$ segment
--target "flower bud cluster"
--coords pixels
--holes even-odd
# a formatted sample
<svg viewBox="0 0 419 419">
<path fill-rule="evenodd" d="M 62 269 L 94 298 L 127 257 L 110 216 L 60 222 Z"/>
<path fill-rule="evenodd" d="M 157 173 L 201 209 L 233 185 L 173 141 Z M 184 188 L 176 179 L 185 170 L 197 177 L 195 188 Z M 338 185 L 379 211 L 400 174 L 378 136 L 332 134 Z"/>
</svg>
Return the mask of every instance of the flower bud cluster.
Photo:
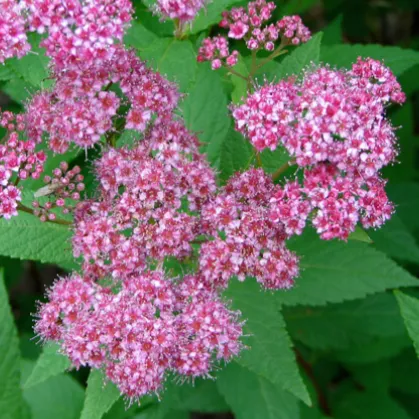
<svg viewBox="0 0 419 419">
<path fill-rule="evenodd" d="M 80 201 L 80 193 L 86 188 L 83 182 L 84 178 L 80 173 L 81 171 L 80 167 L 76 166 L 69 170 L 68 163 L 62 161 L 59 167 L 53 170 L 52 176 L 45 176 L 44 179 L 45 186 L 38 190 L 35 194 L 35 198 L 39 198 L 44 196 L 48 196 L 48 201 L 42 204 L 38 201 L 33 201 L 32 205 L 34 209 L 33 213 L 43 222 L 56 220 L 56 213 L 51 211 L 52 209 L 59 208 L 63 214 L 68 214 L 74 210 L 74 201 Z"/>
<path fill-rule="evenodd" d="M 252 51 L 266 50 L 272 52 L 277 48 L 282 48 L 289 44 L 296 45 L 307 42 L 311 36 L 309 29 L 303 25 L 301 18 L 298 16 L 286 16 L 274 24 L 265 24 L 272 18 L 272 14 L 276 7 L 274 3 L 263 0 L 257 0 L 248 3 L 247 10 L 242 7 L 236 7 L 228 11 L 223 12 L 223 18 L 220 23 L 220 27 L 228 29 L 228 38 L 238 40 L 245 40 L 247 48 Z M 217 36 L 213 38 L 206 38 L 203 42 L 198 55 L 198 61 L 212 61 L 212 69 L 217 69 L 224 65 L 228 67 L 232 67 L 237 63 L 238 51 L 229 52 L 229 47 L 227 38 L 221 36 Z M 278 46 L 278 39 L 280 42 Z"/>
<path fill-rule="evenodd" d="M 20 189 L 16 187 L 19 182 L 30 178 L 35 179 L 39 178 L 43 170 L 46 157 L 44 151 L 35 151 L 36 143 L 31 140 L 25 141 L 21 139 L 25 128 L 24 115 L 15 115 L 8 111 L 0 113 L 0 126 L 6 129 L 6 134 L 0 144 L 0 216 L 7 219 L 17 215 L 17 209 L 18 203 L 21 199 L 21 193 Z"/>
</svg>

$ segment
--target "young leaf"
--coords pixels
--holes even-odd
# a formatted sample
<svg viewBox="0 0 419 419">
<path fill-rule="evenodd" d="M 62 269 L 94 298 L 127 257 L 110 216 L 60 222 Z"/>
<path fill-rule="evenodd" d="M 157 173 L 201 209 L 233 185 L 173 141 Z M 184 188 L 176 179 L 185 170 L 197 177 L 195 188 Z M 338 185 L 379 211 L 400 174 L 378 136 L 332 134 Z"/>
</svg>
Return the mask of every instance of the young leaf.
<svg viewBox="0 0 419 419">
<path fill-rule="evenodd" d="M 289 247 L 296 251 L 301 257 L 301 273 L 292 289 L 276 293 L 275 297 L 278 303 L 288 305 L 324 305 L 329 302 L 341 302 L 361 298 L 367 295 L 381 292 L 388 289 L 406 286 L 419 286 L 419 281 L 404 270 L 382 253 L 374 249 L 367 244 L 357 241 L 325 241 L 318 238 L 311 232 L 307 232 L 291 242 Z"/>
<path fill-rule="evenodd" d="M 180 91 L 184 92 L 188 91 L 195 81 L 197 65 L 196 56 L 194 49 L 190 41 L 181 41 L 170 38 L 157 38 L 154 42 L 140 49 L 140 54 L 141 58 L 147 60 L 152 67 L 170 80 L 179 84 Z"/>
<path fill-rule="evenodd" d="M 197 379 L 192 383 L 184 383 L 180 386 L 172 381 L 166 384 L 166 389 L 162 396 L 165 405 L 173 409 L 197 412 L 206 412 L 210 413 L 217 412 L 228 412 L 230 409 L 225 400 L 218 390 L 217 387 L 216 381 L 209 379 Z"/>
<path fill-rule="evenodd" d="M 290 54 L 285 57 L 280 64 L 276 77 L 279 79 L 285 78 L 292 75 L 298 75 L 312 63 L 317 64 L 320 59 L 320 48 L 323 33 L 319 32 L 306 43 L 298 47 Z"/>
<path fill-rule="evenodd" d="M 23 390 L 23 397 L 29 406 L 31 413 L 31 419 L 79 419 L 82 407 L 84 392 L 80 384 L 73 378 L 67 374 L 59 374 L 43 382 Z M 22 377 L 24 382 L 25 376 L 29 375 L 34 363 L 26 360 L 22 360 Z"/>
<path fill-rule="evenodd" d="M 107 412 L 118 399 L 120 396 L 120 392 L 114 384 L 110 382 L 104 383 L 104 377 L 100 370 L 92 370 L 89 375 L 86 392 L 83 410 L 81 415 L 81 419 L 101 419 L 103 415 Z"/>
<path fill-rule="evenodd" d="M 412 339 L 414 347 L 419 358 L 419 300 L 416 298 L 410 296 L 399 291 L 395 291 L 394 293 L 396 297 L 399 304 L 401 314 L 404 320 L 406 328 L 411 339 Z"/>
<path fill-rule="evenodd" d="M 19 344 L 17 334 L 9 304 L 7 291 L 4 285 L 3 274 L 3 270 L 0 270 L 0 352 L 0 415 L 4 415 L 4 419 L 21 419 L 22 402 L 20 386 L 20 367 Z"/>
<path fill-rule="evenodd" d="M 272 294 L 261 290 L 259 285 L 249 279 L 243 283 L 233 281 L 228 290 L 227 294 L 232 300 L 233 308 L 240 310 L 242 318 L 246 320 L 244 331 L 247 336 L 243 343 L 249 348 L 243 350 L 237 362 L 282 389 L 286 390 L 310 405 L 310 399 L 306 388 L 301 377 L 292 348 L 292 344 L 285 327 L 285 323 L 281 314 L 275 304 L 275 300 Z"/>
<path fill-rule="evenodd" d="M 246 97 L 248 86 L 247 81 L 240 77 L 234 74 L 230 75 L 234 87 L 232 93 L 232 100 L 234 104 L 238 104 L 242 102 L 242 99 Z M 234 71 L 239 74 L 247 78 L 249 74 L 248 68 L 246 64 L 243 59 L 243 57 L 239 55 L 237 64 L 234 67 Z"/>
<path fill-rule="evenodd" d="M 273 419 L 299 419 L 299 408 L 297 399 L 289 393 L 283 390 L 263 377 L 256 374 L 232 361 L 228 366 L 223 369 L 217 376 L 217 385 L 231 407 L 235 415 L 235 419 L 252 419 L 256 418 Z"/>
<path fill-rule="evenodd" d="M 241 0 L 217 0 L 208 3 L 206 7 L 200 11 L 198 15 L 193 22 L 191 32 L 192 34 L 196 34 L 210 26 L 216 24 L 220 22 L 222 18 L 221 13 L 225 10 L 236 4 L 241 2 Z"/>
<path fill-rule="evenodd" d="M 384 64 L 390 68 L 397 77 L 405 71 L 419 63 L 419 52 L 412 50 L 393 46 L 371 45 L 359 45 L 339 44 L 341 45 L 326 46 L 321 49 L 321 61 L 331 64 L 333 66 L 348 68 L 356 61 L 358 57 L 368 57 L 379 60 L 384 60 Z"/>
<path fill-rule="evenodd" d="M 68 227 L 56 224 L 48 223 L 43 223 L 36 217 L 30 214 L 24 213 L 19 213 L 19 216 L 8 220 L 0 218 L 0 234 L 2 238 L 0 242 L 0 255 L 23 259 L 35 260 L 47 263 L 72 263 L 74 259 L 72 254 L 70 241 L 72 233 Z"/>
<path fill-rule="evenodd" d="M 44 347 L 42 352 L 24 385 L 25 389 L 43 382 L 51 377 L 55 376 L 67 370 L 71 365 L 70 360 L 65 356 L 59 353 L 59 345 L 55 343 L 47 343 Z"/>
<path fill-rule="evenodd" d="M 227 95 L 224 90 L 220 76 L 217 72 L 213 71 L 206 65 L 201 65 L 198 67 L 196 83 L 182 104 L 183 114 L 187 128 L 197 133 L 201 141 L 206 147 L 206 151 L 208 159 L 214 166 L 218 168 L 220 164 L 220 150 L 229 131 L 231 124 L 229 116 Z"/>
</svg>

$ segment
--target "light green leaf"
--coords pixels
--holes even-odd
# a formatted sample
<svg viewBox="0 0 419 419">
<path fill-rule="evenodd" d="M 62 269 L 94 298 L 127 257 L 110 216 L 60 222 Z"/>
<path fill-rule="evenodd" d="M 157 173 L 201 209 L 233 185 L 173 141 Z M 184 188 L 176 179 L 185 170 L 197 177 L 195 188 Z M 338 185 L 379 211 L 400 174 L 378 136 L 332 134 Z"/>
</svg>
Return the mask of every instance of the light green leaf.
<svg viewBox="0 0 419 419">
<path fill-rule="evenodd" d="M 70 360 L 65 356 L 59 353 L 60 346 L 55 343 L 47 343 L 44 347 L 42 352 L 24 385 L 25 389 L 43 382 L 51 377 L 55 376 L 65 371 L 70 368 L 71 364 Z"/>
<path fill-rule="evenodd" d="M 0 269 L 0 352 L 0 414 L 3 419 L 20 419 L 22 411 L 22 401 L 20 387 L 20 370 L 19 345 L 17 333 L 8 300 L 8 295 L 4 285 L 3 270 Z"/>
<path fill-rule="evenodd" d="M 220 152 L 231 125 L 231 121 L 229 117 L 228 104 L 227 96 L 224 90 L 220 76 L 217 72 L 213 71 L 206 65 L 200 65 L 198 69 L 196 83 L 187 96 L 182 105 L 183 113 L 187 128 L 197 133 L 200 140 L 206 147 L 206 151 L 209 160 L 214 166 L 218 168 L 220 164 Z"/>
<path fill-rule="evenodd" d="M 344 349 L 354 345 L 360 346 L 369 343 L 376 337 L 388 338 L 405 335 L 402 319 L 399 315 L 397 303 L 391 294 L 382 293 L 362 299 L 338 304 L 333 304 L 322 307 L 297 307 L 284 309 L 283 312 L 289 332 L 293 338 L 298 340 L 310 347 L 320 349 Z"/>
<path fill-rule="evenodd" d="M 248 168 L 252 160 L 252 147 L 249 141 L 244 138 L 241 134 L 232 129 L 231 129 L 225 139 L 221 147 L 220 152 L 219 161 L 220 177 L 224 182 L 231 177 L 236 172 Z"/>
<path fill-rule="evenodd" d="M 186 40 L 181 41 L 171 38 L 157 38 L 155 41 L 139 49 L 141 58 L 147 60 L 152 67 L 170 80 L 179 84 L 179 87 L 182 92 L 188 91 L 190 86 L 192 86 L 195 80 L 197 65 L 196 54 L 191 42 Z"/>
<path fill-rule="evenodd" d="M 324 305 L 329 302 L 339 302 L 361 298 L 371 294 L 382 292 L 388 289 L 406 286 L 419 286 L 419 281 L 382 253 L 374 249 L 367 244 L 357 241 L 350 241 L 346 243 L 338 240 L 328 241 L 320 240 L 312 231 L 306 231 L 303 235 L 289 242 L 289 247 L 301 256 L 301 272 L 292 289 L 275 293 L 278 303 L 288 305 Z"/>
<path fill-rule="evenodd" d="M 359 241 L 364 242 L 370 244 L 373 242 L 367 232 L 362 228 L 358 226 L 356 226 L 356 228 L 354 232 L 349 235 L 348 239 L 351 240 Z"/>
<path fill-rule="evenodd" d="M 141 24 L 134 21 L 129 28 L 126 33 L 124 37 L 124 41 L 125 45 L 133 47 L 139 50 L 147 49 L 151 44 L 157 41 L 158 37 L 152 32 L 147 29 Z"/>
<path fill-rule="evenodd" d="M 72 233 L 69 227 L 51 223 L 41 223 L 38 218 L 30 214 L 24 213 L 19 213 L 19 215 L 9 220 L 4 219 L 0 219 L 0 235 L 2 239 L 0 242 L 0 254 L 6 256 L 22 259 L 34 260 L 47 263 L 73 263 L 73 258 L 70 240 Z"/>
<path fill-rule="evenodd" d="M 241 103 L 243 98 L 246 98 L 248 86 L 247 81 L 238 76 L 234 74 L 231 74 L 231 80 L 233 84 L 232 98 L 233 104 L 237 104 Z M 239 74 L 245 77 L 248 77 L 249 73 L 247 65 L 244 61 L 242 56 L 239 55 L 237 64 L 234 67 L 234 71 Z"/>
<path fill-rule="evenodd" d="M 411 339 L 412 339 L 414 347 L 419 358 L 419 300 L 416 298 L 410 296 L 399 291 L 394 291 L 395 295 L 399 304 L 401 314 L 404 320 L 406 328 Z"/>
<path fill-rule="evenodd" d="M 292 53 L 288 55 L 281 61 L 276 77 L 280 79 L 293 75 L 298 75 L 312 63 L 317 64 L 320 59 L 320 47 L 323 34 L 319 32 L 306 43 L 297 47 Z"/>
<path fill-rule="evenodd" d="M 256 374 L 234 362 L 232 362 L 217 375 L 217 383 L 218 387 L 232 409 L 236 419 L 253 419 L 257 418 L 270 419 L 299 419 L 299 408 L 297 399 L 289 393 L 283 390 L 263 377 Z"/>
<path fill-rule="evenodd" d="M 300 375 L 294 354 L 292 350 L 292 343 L 287 333 L 282 315 L 276 307 L 274 296 L 270 293 L 262 291 L 259 285 L 249 279 L 243 283 L 233 280 L 226 294 L 232 299 L 233 308 L 241 311 L 242 318 L 246 320 L 244 327 L 244 334 L 248 336 L 243 343 L 250 348 L 242 351 L 237 361 L 240 365 L 244 366 L 260 376 L 268 380 L 280 388 L 288 391 L 310 405 L 310 399 L 306 388 Z"/>
<path fill-rule="evenodd" d="M 227 412 L 230 410 L 224 398 L 218 391 L 216 381 L 209 379 L 197 379 L 192 383 L 175 384 L 173 381 L 166 384 L 166 389 L 162 396 L 165 405 L 173 409 L 197 412 L 205 412 L 209 413 L 218 412 Z"/>
<path fill-rule="evenodd" d="M 379 60 L 384 60 L 384 64 L 390 68 L 396 76 L 400 75 L 411 67 L 419 63 L 419 52 L 394 46 L 371 45 L 359 45 L 339 44 L 341 45 L 326 46 L 321 48 L 321 61 L 328 63 L 334 66 L 348 68 L 355 62 L 359 56 L 364 58 L 368 57 Z"/>
<path fill-rule="evenodd" d="M 195 20 L 193 21 L 192 26 L 191 33 L 195 34 L 201 31 L 214 24 L 218 24 L 222 18 L 221 13 L 225 10 L 236 4 L 241 2 L 241 0 L 216 0 L 208 3 L 205 8 L 201 10 Z"/>
<path fill-rule="evenodd" d="M 88 380 L 83 410 L 81 415 L 81 419 L 101 419 L 103 415 L 107 412 L 118 399 L 120 396 L 120 392 L 114 384 L 110 382 L 104 383 L 104 377 L 100 370 L 91 370 Z"/>
<path fill-rule="evenodd" d="M 45 56 L 45 50 L 39 47 L 39 43 L 42 38 L 36 34 L 30 34 L 29 39 L 33 49 L 26 55 L 20 59 L 14 58 L 7 61 L 7 66 L 10 68 L 26 82 L 30 83 L 32 87 L 39 88 L 48 87 L 52 84 L 50 80 L 48 80 L 49 72 L 48 66 L 49 64 L 49 58 Z"/>
<path fill-rule="evenodd" d="M 24 389 L 23 394 L 24 399 L 30 407 L 31 414 L 31 419 L 79 419 L 82 407 L 84 392 L 80 384 L 70 376 L 66 374 L 60 374 L 32 387 Z M 22 360 L 22 377 L 24 381 L 31 372 L 31 367 L 33 369 L 34 363 L 26 360 Z"/>
</svg>

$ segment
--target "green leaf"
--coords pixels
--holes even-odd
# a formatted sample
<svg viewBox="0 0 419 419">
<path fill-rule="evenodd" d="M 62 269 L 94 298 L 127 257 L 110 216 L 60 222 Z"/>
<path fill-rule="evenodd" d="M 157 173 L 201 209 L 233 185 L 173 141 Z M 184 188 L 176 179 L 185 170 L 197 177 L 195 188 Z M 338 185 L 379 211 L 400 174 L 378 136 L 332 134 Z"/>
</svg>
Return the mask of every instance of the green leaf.
<svg viewBox="0 0 419 419">
<path fill-rule="evenodd" d="M 395 295 L 399 304 L 401 314 L 404 320 L 406 328 L 411 339 L 412 339 L 414 347 L 419 358 L 419 300 L 416 298 L 410 296 L 399 291 L 394 291 Z"/>
<path fill-rule="evenodd" d="M 30 214 L 24 213 L 19 213 L 19 215 L 9 220 L 4 219 L 0 219 L 0 234 L 2 238 L 0 242 L 0 254 L 6 256 L 22 259 L 35 260 L 46 263 L 73 263 L 73 258 L 70 241 L 72 233 L 70 228 L 57 224 L 40 222 L 38 218 Z"/>
<path fill-rule="evenodd" d="M 300 14 L 308 10 L 309 9 L 319 1 L 317 0 L 290 0 L 285 3 L 286 2 L 280 2 L 282 3 L 279 11 L 280 11 L 281 16 L 296 14 Z"/>
<path fill-rule="evenodd" d="M 227 294 L 232 300 L 233 308 L 241 311 L 242 318 L 246 320 L 244 327 L 244 334 L 248 336 L 243 343 L 250 348 L 242 351 L 240 356 L 237 360 L 238 363 L 271 382 L 280 388 L 288 391 L 310 405 L 310 399 L 306 388 L 300 375 L 294 354 L 292 350 L 292 344 L 285 327 L 285 323 L 281 314 L 276 307 L 274 296 L 261 290 L 259 285 L 249 279 L 243 283 L 233 281 L 228 290 Z"/>
<path fill-rule="evenodd" d="M 129 28 L 126 33 L 124 37 L 124 41 L 125 45 L 133 47 L 141 51 L 141 50 L 145 49 L 150 46 L 153 42 L 157 41 L 158 37 L 152 32 L 147 29 L 141 24 L 134 21 Z"/>
<path fill-rule="evenodd" d="M 232 129 L 231 128 L 223 143 L 220 150 L 219 161 L 220 177 L 223 181 L 227 181 L 235 172 L 248 168 L 252 160 L 253 152 L 250 142 L 244 138 L 241 134 Z"/>
<path fill-rule="evenodd" d="M 397 402 L 384 392 L 357 392 L 353 391 L 346 395 L 337 405 L 334 410 L 334 418 L 339 419 L 411 419 L 410 417 L 406 412 Z"/>
<path fill-rule="evenodd" d="M 317 64 L 320 59 L 320 47 L 323 34 L 319 32 L 306 43 L 297 47 L 291 54 L 286 56 L 281 62 L 275 77 L 281 79 L 293 75 L 298 75 L 312 63 Z"/>
<path fill-rule="evenodd" d="M 283 390 L 266 379 L 237 364 L 238 363 L 232 362 L 217 375 L 217 383 L 218 387 L 232 409 L 236 419 L 252 419 L 256 418 L 271 419 L 299 419 L 299 408 L 297 399 L 289 393 Z"/>
<path fill-rule="evenodd" d="M 243 101 L 241 100 L 247 96 L 248 82 L 240 77 L 239 77 L 234 74 L 231 74 L 231 80 L 233 84 L 232 98 L 233 104 L 238 104 Z M 241 55 L 239 55 L 237 64 L 234 67 L 234 71 L 239 74 L 247 78 L 249 74 L 248 68 Z"/>
<path fill-rule="evenodd" d="M 419 394 L 419 361 L 413 348 L 411 347 L 404 351 L 391 361 L 390 365 L 391 369 L 391 388 L 398 391 L 409 394 Z"/>
<path fill-rule="evenodd" d="M 388 392 L 390 385 L 390 377 L 391 373 L 390 368 L 390 363 L 387 361 L 382 361 L 378 362 L 372 363 L 365 365 L 354 364 L 350 365 L 345 365 L 345 369 L 350 371 L 355 381 L 360 384 L 364 387 L 369 391 L 375 391 Z"/>
<path fill-rule="evenodd" d="M 342 28 L 342 24 L 343 16 L 344 15 L 340 14 L 327 26 L 323 29 L 323 33 L 322 46 L 328 46 L 338 44 L 343 44 Z"/>
<path fill-rule="evenodd" d="M 413 233 L 419 232 L 419 218 L 417 214 L 417 210 L 419 207 L 419 183 L 413 182 L 405 182 L 392 185 L 391 183 L 388 188 L 388 194 L 392 201 L 396 203 L 397 214 L 405 225 L 408 226 L 409 230 Z"/>
<path fill-rule="evenodd" d="M 86 392 L 83 410 L 81 415 L 81 419 L 101 419 L 103 415 L 107 412 L 118 399 L 120 396 L 120 392 L 114 384 L 110 382 L 104 383 L 104 378 L 102 372 L 98 370 L 92 370 L 89 375 Z"/>
<path fill-rule="evenodd" d="M 32 87 L 39 88 L 47 87 L 52 84 L 50 80 L 47 80 L 49 75 L 48 64 L 49 66 L 49 58 L 45 56 L 45 50 L 39 47 L 39 43 L 42 38 L 36 34 L 30 34 L 29 39 L 32 46 L 32 51 L 20 59 L 14 58 L 7 61 L 7 66 L 13 70 L 17 74 L 26 82 L 30 83 Z"/>
<path fill-rule="evenodd" d="M 172 381 L 165 385 L 166 389 L 162 396 L 162 398 L 167 406 L 176 410 L 183 410 L 187 411 L 212 413 L 215 412 L 227 412 L 230 410 L 224 398 L 218 391 L 216 381 L 209 379 L 197 379 L 192 383 L 185 383 L 181 385 L 177 385 Z"/>
<path fill-rule="evenodd" d="M 413 235 L 409 231 L 405 225 L 396 214 L 379 229 L 370 231 L 369 234 L 374 243 L 375 247 L 389 256 L 393 258 L 414 263 L 419 264 L 419 247 Z"/>
<path fill-rule="evenodd" d="M 181 41 L 171 38 L 157 38 L 153 43 L 145 45 L 143 48 L 139 48 L 141 58 L 148 60 L 152 67 L 170 80 L 179 84 L 179 89 L 183 92 L 188 91 L 190 86 L 192 86 L 195 80 L 197 66 L 196 55 L 195 51 L 190 41 Z"/>
<path fill-rule="evenodd" d="M 385 338 L 379 337 L 375 337 L 368 343 L 366 343 L 361 346 L 352 346 L 346 350 L 334 352 L 335 357 L 342 362 L 353 364 L 366 364 L 391 358 L 397 355 L 407 347 L 411 346 L 411 342 L 407 334 L 402 336 L 396 336 Z"/>
<path fill-rule="evenodd" d="M 373 242 L 368 234 L 364 229 L 358 226 L 356 226 L 355 231 L 349 235 L 348 239 L 350 240 L 354 240 L 364 242 L 370 244 Z"/>
<path fill-rule="evenodd" d="M 361 298 L 371 294 L 382 292 L 388 289 L 406 286 L 419 286 L 419 281 L 413 277 L 385 255 L 365 243 L 357 241 L 328 241 L 320 240 L 312 231 L 306 231 L 303 235 L 290 242 L 289 247 L 301 256 L 301 272 L 292 289 L 275 294 L 278 303 L 288 305 L 324 305 L 329 302 L 339 302 Z"/>
<path fill-rule="evenodd" d="M 348 68 L 355 62 L 359 56 L 364 58 L 368 57 L 379 60 L 384 60 L 384 64 L 390 68 L 396 76 L 400 75 L 411 67 L 419 63 L 419 52 L 394 46 L 371 45 L 354 45 L 342 44 L 340 45 L 326 46 L 321 48 L 321 61 L 328 63 L 334 66 Z"/>
<path fill-rule="evenodd" d="M 201 31 L 214 24 L 218 24 L 222 18 L 221 14 L 225 10 L 236 4 L 241 2 L 241 0 L 216 0 L 209 3 L 205 8 L 200 11 L 198 15 L 193 22 L 191 32 L 192 34 L 196 34 Z"/>
<path fill-rule="evenodd" d="M 0 65 L 0 81 L 7 81 L 17 77 L 17 74 L 11 68 L 6 65 Z"/>
<path fill-rule="evenodd" d="M 182 104 L 183 114 L 187 128 L 198 133 L 199 139 L 206 147 L 206 151 L 209 160 L 214 166 L 218 168 L 220 164 L 220 152 L 231 125 L 231 121 L 229 117 L 228 104 L 227 96 L 224 90 L 220 75 L 205 65 L 199 65 L 197 73 L 197 78 L 195 84 Z"/>
<path fill-rule="evenodd" d="M 354 345 L 360 346 L 371 342 L 374 337 L 382 337 L 386 338 L 405 335 L 402 319 L 399 315 L 397 303 L 391 294 L 381 293 L 363 299 L 337 304 L 333 304 L 322 307 L 296 307 L 284 309 L 283 313 L 290 333 L 293 338 L 302 342 L 309 347 L 321 349 L 344 349 Z"/>
<path fill-rule="evenodd" d="M 79 419 L 82 407 L 84 392 L 80 384 L 70 376 L 66 374 L 60 374 L 32 387 L 24 389 L 23 396 L 30 408 L 32 419 Z M 22 367 L 22 377 L 24 382 L 26 376 L 30 374 L 34 364 L 32 361 L 23 360 Z"/>
<path fill-rule="evenodd" d="M 2 419 L 20 419 L 21 415 L 22 403 L 20 387 L 20 368 L 19 345 L 17 333 L 8 300 L 8 295 L 4 285 L 3 274 L 3 270 L 0 270 L 0 355 L 0 412 Z"/>
<path fill-rule="evenodd" d="M 37 361 L 30 375 L 24 385 L 25 389 L 43 382 L 51 377 L 55 376 L 65 371 L 71 367 L 71 362 L 67 357 L 59 353 L 60 346 L 55 343 L 47 343 L 44 347 L 42 352 Z"/>
</svg>

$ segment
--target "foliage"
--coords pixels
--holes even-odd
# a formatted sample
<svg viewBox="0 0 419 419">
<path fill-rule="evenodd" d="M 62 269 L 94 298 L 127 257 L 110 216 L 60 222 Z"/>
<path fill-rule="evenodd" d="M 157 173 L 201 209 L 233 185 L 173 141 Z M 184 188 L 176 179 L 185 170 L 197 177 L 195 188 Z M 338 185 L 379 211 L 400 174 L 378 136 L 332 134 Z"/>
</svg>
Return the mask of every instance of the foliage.
<svg viewBox="0 0 419 419">
<path fill-rule="evenodd" d="M 66 152 L 49 148 L 44 131 L 37 149 L 48 158 L 43 170 L 50 176 L 62 160 L 81 171 L 68 176 L 80 177 L 79 197 L 65 193 L 65 183 L 53 199 L 52 180 L 13 178 L 13 185 L 23 189 L 22 200 L 17 204 L 18 216 L 0 217 L 0 419 L 187 419 L 194 413 L 218 416 L 230 411 L 238 419 L 362 419 L 413 419 L 419 416 L 419 281 L 419 227 L 418 102 L 419 35 L 405 26 L 404 16 L 417 23 L 417 11 L 414 2 L 395 0 L 383 8 L 375 2 L 349 1 L 278 1 L 273 20 L 299 13 L 314 35 L 307 43 L 303 32 L 294 45 L 289 41 L 285 50 L 261 51 L 258 60 L 238 39 L 230 40 L 231 51 L 222 60 L 231 59 L 236 65 L 218 64 L 216 55 L 202 59 L 204 38 L 226 33 L 218 25 L 223 11 L 249 3 L 241 0 L 213 0 L 194 11 L 192 18 L 178 17 L 169 20 L 164 0 L 158 2 L 164 21 L 154 13 L 155 0 L 134 0 L 134 19 L 122 41 L 151 69 L 164 77 L 156 85 L 180 90 L 179 106 L 172 110 L 198 138 L 197 149 L 186 156 L 186 164 L 193 162 L 197 153 L 216 175 L 214 184 L 204 178 L 203 185 L 221 190 L 237 174 L 258 166 L 275 186 L 292 179 L 302 181 L 306 168 L 301 164 L 296 170 L 291 149 L 283 147 L 260 150 L 236 127 L 232 113 L 263 85 L 275 84 L 293 75 L 297 83 L 322 63 L 347 71 L 359 57 L 381 60 L 397 77 L 406 95 L 406 104 L 387 110 L 401 145 L 397 165 L 389 165 L 380 172 L 388 182 L 386 189 L 396 211 L 380 229 L 364 229 L 360 220 L 356 228 L 324 241 L 311 227 L 289 239 L 286 249 L 279 240 L 272 251 L 294 252 L 300 257 L 299 274 L 289 274 L 291 283 L 271 287 L 263 274 L 236 274 L 209 298 L 216 308 L 208 316 L 227 311 L 229 327 L 233 324 L 243 333 L 236 351 L 208 351 L 213 367 L 204 377 L 184 378 L 179 369 L 169 368 L 156 394 L 139 395 L 111 382 L 104 362 L 94 369 L 68 358 L 69 344 L 37 342 L 47 336 L 42 324 L 34 333 L 31 315 L 39 311 L 36 301 L 46 302 L 45 290 L 73 270 L 75 276 L 89 279 L 100 264 L 106 285 L 116 270 L 130 269 L 129 248 L 124 249 L 120 266 L 114 264 L 112 252 L 104 256 L 81 246 L 76 259 L 72 251 L 86 236 L 74 224 L 74 207 L 87 199 L 102 200 L 97 182 L 107 174 L 106 164 L 98 169 L 97 161 L 112 147 L 132 147 L 148 134 L 124 125 L 133 100 L 121 86 L 111 82 L 102 92 L 121 100 L 122 106 L 111 118 L 111 129 L 103 131 L 89 148 L 71 143 Z M 46 35 L 31 34 L 27 40 L 31 53 L 6 59 L 0 67 L 0 100 L 2 111 L 25 112 L 36 94 L 45 91 L 51 94 L 59 68 L 53 67 L 43 47 Z M 175 277 L 173 290 L 181 278 L 197 269 L 199 249 L 232 233 L 221 229 L 206 244 L 200 235 L 195 236 L 188 256 L 182 253 L 180 240 L 172 254 L 153 266 Z M 123 300 L 119 283 L 102 294 L 92 287 L 87 291 L 100 297 L 85 310 L 89 320 L 103 299 L 110 298 L 109 306 L 100 308 L 112 321 L 119 306 L 140 306 L 137 299 Z M 191 295 L 169 313 L 173 324 L 186 314 L 193 299 Z M 156 318 L 166 319 L 169 314 L 154 296 L 143 305 L 156 307 Z M 178 212 L 195 218 L 198 211 L 188 209 L 187 196 L 181 196 Z M 161 108 L 145 111 L 147 122 L 154 123 L 167 111 Z M 180 169 L 167 177 L 180 189 Z M 100 209 L 114 220 L 113 229 L 119 222 L 112 209 Z M 154 149 L 142 158 L 152 161 L 161 150 Z M 117 232 L 129 236 L 135 229 L 132 224 Z M 75 313 L 60 311 L 60 323 Z M 164 344 L 159 361 L 171 365 L 165 358 Z M 201 331 L 188 334 L 189 341 L 195 340 Z M 389 28 L 384 24 L 389 16 L 395 17 Z M 188 234 L 189 225 L 183 220 L 182 229 Z M 126 185 L 115 192 L 121 194 L 130 188 Z M 69 299 L 77 307 L 78 300 L 72 294 Z M 265 186 L 258 182 L 257 189 L 265 193 Z M 311 217 L 317 216 L 320 208 L 314 208 Z M 127 368 L 126 376 L 133 377 L 135 373 Z M 126 351 L 135 359 L 136 353 L 130 349 Z M 148 321 L 148 311 L 140 321 Z M 0 127 L 0 139 L 6 130 Z M 267 220 L 265 212 L 258 220 Z M 262 245 L 260 253 L 268 252 Z"/>
</svg>

